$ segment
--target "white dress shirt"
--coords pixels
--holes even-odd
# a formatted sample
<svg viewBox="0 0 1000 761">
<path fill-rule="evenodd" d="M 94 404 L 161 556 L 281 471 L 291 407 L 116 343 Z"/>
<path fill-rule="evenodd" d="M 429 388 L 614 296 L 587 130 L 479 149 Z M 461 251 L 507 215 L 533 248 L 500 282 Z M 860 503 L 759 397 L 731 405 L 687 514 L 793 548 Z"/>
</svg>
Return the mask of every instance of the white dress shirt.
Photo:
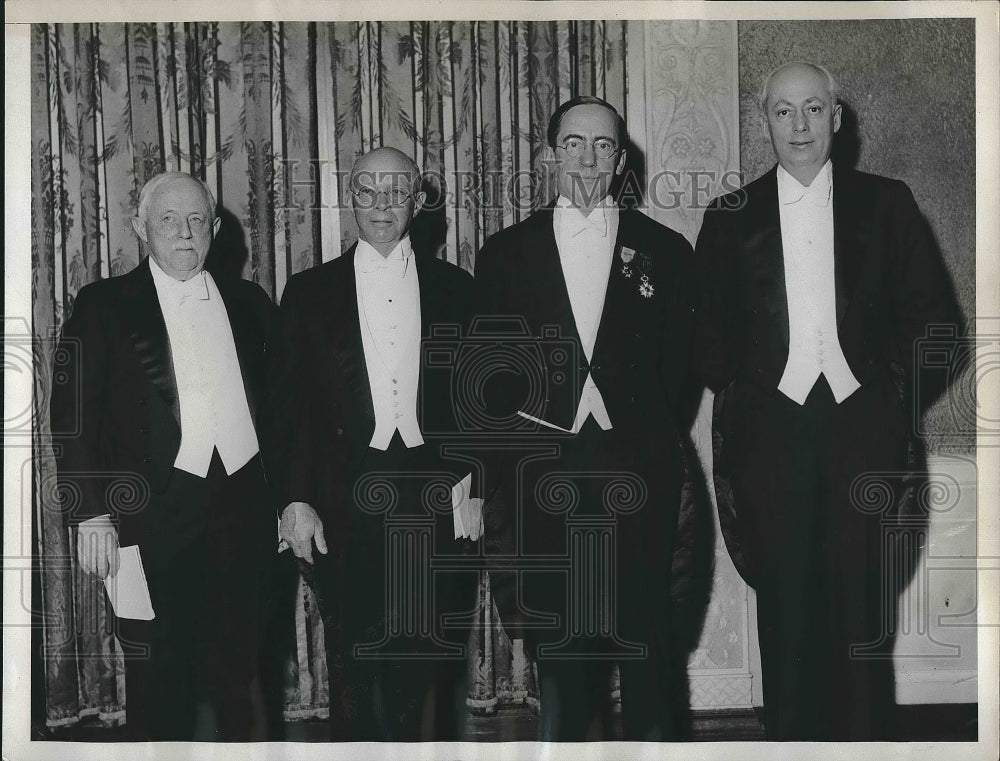
<svg viewBox="0 0 1000 761">
<path fill-rule="evenodd" d="M 789 357 L 777 389 L 801 406 L 821 374 L 826 377 L 837 403 L 844 401 L 860 386 L 844 357 L 837 330 L 835 284 L 832 164 L 828 160 L 809 186 L 803 186 L 779 165 L 776 172 L 789 324 Z"/>
<path fill-rule="evenodd" d="M 232 330 L 226 308 L 213 278 L 205 270 L 187 281 L 178 281 L 166 274 L 150 256 L 149 263 L 169 339 L 181 418 L 181 443 L 173 466 L 203 478 L 207 475 L 214 450 L 218 452 L 227 473 L 233 474 L 259 452 L 259 446 L 248 404 Z"/>
<path fill-rule="evenodd" d="M 365 359 L 375 415 L 376 425 L 369 447 L 385 451 L 397 429 L 406 447 L 414 447 L 423 444 L 417 413 L 420 360 L 421 320 L 419 281 L 410 241 L 407 235 L 385 258 L 367 242 L 359 240 L 354 259 L 359 317 Z"/>
<path fill-rule="evenodd" d="M 561 194 L 554 207 L 553 226 L 563 273 L 575 322 L 587 360 L 591 360 L 602 316 L 619 224 L 619 211 L 608 196 L 586 218 Z M 600 392 L 593 379 L 592 374 L 588 373 L 571 431 L 577 433 L 590 414 L 604 431 L 613 427 Z"/>
</svg>

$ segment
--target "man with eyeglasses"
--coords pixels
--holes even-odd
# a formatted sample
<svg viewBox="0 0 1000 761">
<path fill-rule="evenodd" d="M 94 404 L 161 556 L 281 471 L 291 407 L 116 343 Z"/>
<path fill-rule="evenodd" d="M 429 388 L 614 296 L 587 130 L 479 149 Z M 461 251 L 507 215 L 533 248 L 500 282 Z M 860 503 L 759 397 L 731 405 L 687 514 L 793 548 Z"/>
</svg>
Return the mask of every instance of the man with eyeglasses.
<svg viewBox="0 0 1000 761">
<path fill-rule="evenodd" d="M 469 316 L 472 278 L 454 264 L 414 252 L 408 232 L 426 199 L 417 165 L 400 150 L 383 146 L 362 156 L 353 167 L 349 185 L 350 201 L 359 229 L 359 240 L 340 257 L 289 279 L 281 301 L 282 348 L 273 379 L 273 429 L 282 454 L 277 476 L 283 496 L 280 530 L 317 594 L 325 625 L 332 741 L 461 740 L 467 693 L 466 628 L 445 626 L 444 616 L 475 609 L 477 572 L 432 573 L 433 559 L 470 552 L 481 531 L 478 507 L 454 462 L 442 458 L 440 434 L 455 430 L 449 385 L 426 375 L 422 353 L 424 343 L 439 329 L 463 330 Z M 476 518 L 459 527 L 444 496 L 466 501 Z"/>
<path fill-rule="evenodd" d="M 125 659 L 126 737 L 133 741 L 210 739 L 240 741 L 267 737 L 263 729 L 254 727 L 262 590 L 275 550 L 275 518 L 265 479 L 266 441 L 261 425 L 267 343 L 276 319 L 274 304 L 258 285 L 209 273 L 204 264 L 221 222 L 212 193 L 201 180 L 178 171 L 153 176 L 141 189 L 133 225 L 146 258 L 127 274 L 91 283 L 78 291 L 61 336 L 67 374 L 55 377 L 51 403 L 53 430 L 77 430 L 55 448 L 62 492 L 76 497 L 63 505 L 68 523 L 77 528 L 79 564 L 84 571 L 110 580 L 109 594 L 117 612 L 116 629 Z M 212 710 L 215 733 L 196 736 L 196 712 L 204 699 Z M 133 611 L 120 608 L 132 598 L 125 590 L 142 588 L 143 571 L 151 607 Z"/>
<path fill-rule="evenodd" d="M 495 421 L 520 421 L 518 447 L 494 462 L 487 521 L 487 547 L 495 540 L 526 570 L 491 575 L 502 621 L 515 630 L 523 623 L 525 639 L 538 658 L 542 740 L 570 741 L 612 739 L 611 668 L 618 664 L 624 740 L 676 740 L 680 694 L 673 676 L 670 605 L 671 564 L 684 472 L 680 446 L 693 414 L 688 381 L 692 350 L 692 248 L 682 237 L 634 209 L 620 208 L 609 193 L 626 166 L 626 127 L 616 110 L 602 99 L 582 95 L 559 106 L 549 120 L 547 160 L 554 166 L 559 194 L 553 203 L 487 240 L 476 261 L 477 307 L 481 314 L 516 318 L 538 342 L 537 362 L 523 371 L 485 380 L 482 391 Z"/>
</svg>

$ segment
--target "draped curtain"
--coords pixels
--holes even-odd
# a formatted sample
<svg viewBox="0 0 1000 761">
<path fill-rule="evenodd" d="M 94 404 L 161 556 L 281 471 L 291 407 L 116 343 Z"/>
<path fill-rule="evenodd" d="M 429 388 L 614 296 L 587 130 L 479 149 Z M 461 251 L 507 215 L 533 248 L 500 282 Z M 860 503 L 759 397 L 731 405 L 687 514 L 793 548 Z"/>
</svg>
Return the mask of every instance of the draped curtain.
<svg viewBox="0 0 1000 761">
<path fill-rule="evenodd" d="M 438 255 L 470 270 L 485 237 L 519 220 L 551 196 L 542 162 L 547 120 L 558 103 L 578 94 L 596 94 L 627 112 L 627 41 L 624 21 L 421 22 L 40 24 L 32 26 L 31 119 L 31 244 L 35 387 L 33 530 L 41 566 L 43 684 L 47 727 L 70 725 L 89 715 L 113 725 L 124 721 L 124 670 L 99 581 L 78 571 L 58 503 L 52 452 L 66 432 L 50 431 L 48 415 L 50 380 L 60 369 L 53 342 L 79 288 L 94 280 L 122 274 L 136 266 L 141 256 L 130 223 L 143 182 L 162 170 L 179 170 L 199 176 L 212 187 L 220 205 L 224 229 L 214 253 L 279 300 L 288 276 L 336 256 L 357 237 L 353 215 L 340 203 L 354 159 L 375 146 L 392 145 L 410 154 L 425 171 L 440 203 L 425 218 L 421 234 Z M 538 701 L 533 671 L 519 641 L 510 642 L 497 619 L 484 574 L 477 632 L 470 653 L 470 707 L 489 712 L 506 703 Z M 321 625 L 310 590 L 299 581 L 285 691 L 285 717 L 326 716 L 328 696 Z"/>
</svg>

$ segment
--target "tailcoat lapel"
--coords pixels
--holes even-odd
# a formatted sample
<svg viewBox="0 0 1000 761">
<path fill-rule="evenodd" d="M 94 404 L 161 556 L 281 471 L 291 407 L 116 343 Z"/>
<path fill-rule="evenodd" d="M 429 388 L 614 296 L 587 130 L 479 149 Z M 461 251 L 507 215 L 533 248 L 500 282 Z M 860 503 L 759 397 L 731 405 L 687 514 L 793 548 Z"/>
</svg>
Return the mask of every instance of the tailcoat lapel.
<svg viewBox="0 0 1000 761">
<path fill-rule="evenodd" d="M 544 320 L 543 324 L 557 324 L 560 328 L 560 339 L 574 341 L 577 346 L 581 344 L 563 271 L 553 227 L 553 205 L 541 210 L 530 218 L 536 226 L 533 230 L 525 230 L 525 240 L 529 241 L 533 252 L 531 259 L 533 271 L 529 277 L 534 287 L 535 303 L 547 312 L 549 319 Z"/>
<path fill-rule="evenodd" d="M 599 363 L 601 357 L 605 357 L 607 348 L 614 345 L 617 336 L 621 336 L 622 320 L 632 320 L 633 314 L 626 304 L 633 295 L 640 298 L 636 292 L 639 286 L 641 273 L 638 258 L 645 243 L 635 237 L 632 221 L 634 218 L 629 210 L 621 209 L 619 213 L 619 222 L 605 297 L 592 356 L 594 363 Z M 621 252 L 626 247 L 635 250 L 637 258 L 633 258 L 630 264 L 631 277 L 625 277 Z"/>
<path fill-rule="evenodd" d="M 263 377 L 264 370 L 262 366 L 264 359 L 259 349 L 266 337 L 254 332 L 255 317 L 250 306 L 228 280 L 222 277 L 217 278 L 213 277 L 226 309 L 240 366 L 246 400 L 252 419 L 257 420 L 258 389 L 254 377 Z M 261 363 L 260 372 L 255 376 L 253 369 L 254 363 Z M 263 325 L 258 328 L 263 331 Z"/>
<path fill-rule="evenodd" d="M 343 276 L 335 279 L 331 295 L 332 308 L 329 312 L 328 332 L 331 337 L 331 343 L 343 371 L 347 387 L 354 400 L 360 404 L 360 409 L 373 425 L 375 419 L 373 402 L 365 357 L 357 291 L 357 281 L 354 263 L 356 244 L 342 255 Z"/>
<path fill-rule="evenodd" d="M 746 231 L 746 247 L 753 254 L 751 260 L 765 305 L 776 321 L 783 344 L 787 347 L 789 338 L 788 313 L 777 189 L 776 172 L 773 168 L 764 178 L 759 193 L 748 197 L 748 202 L 755 205 L 755 223 L 752 230 Z M 835 166 L 833 188 L 835 290 L 837 324 L 841 323 L 857 286 L 864 259 L 864 252 L 870 238 L 870 227 L 866 213 L 868 201 L 848 171 L 838 171 Z"/>
<path fill-rule="evenodd" d="M 125 314 L 130 315 L 131 327 L 129 333 L 142 367 L 170 410 L 179 428 L 180 424 L 180 413 L 177 389 L 168 334 L 147 257 L 127 276 L 129 280 L 123 293 L 126 304 Z"/>
<path fill-rule="evenodd" d="M 859 277 L 865 258 L 864 253 L 870 239 L 870 202 L 849 171 L 839 171 L 834 167 L 833 195 L 836 308 L 838 326 L 842 323 L 844 315 L 858 284 Z"/>
<path fill-rule="evenodd" d="M 778 195 L 776 170 L 772 169 L 765 177 L 758 194 L 748 195 L 748 202 L 756 207 L 751 215 L 755 222 L 752 228 L 746 231 L 746 246 L 751 255 L 748 261 L 751 270 L 748 275 L 756 279 L 765 310 L 771 314 L 783 344 L 787 348 L 789 341 L 789 323 Z"/>
</svg>

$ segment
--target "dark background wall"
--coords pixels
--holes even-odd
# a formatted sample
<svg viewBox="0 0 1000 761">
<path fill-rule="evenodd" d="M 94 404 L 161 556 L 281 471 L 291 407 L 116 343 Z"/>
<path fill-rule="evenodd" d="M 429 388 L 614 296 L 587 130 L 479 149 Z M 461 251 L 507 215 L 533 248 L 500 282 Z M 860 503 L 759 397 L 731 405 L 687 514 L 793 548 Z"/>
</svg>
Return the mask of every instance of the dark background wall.
<svg viewBox="0 0 1000 761">
<path fill-rule="evenodd" d="M 905 20 L 738 22 L 741 166 L 747 182 L 769 169 L 776 162 L 755 99 L 763 79 L 774 67 L 791 60 L 809 60 L 826 66 L 840 83 L 845 111 L 843 125 L 835 143 L 834 159 L 852 162 L 858 170 L 899 178 L 908 184 L 938 240 L 966 320 L 975 316 L 975 32 L 973 19 L 918 19 Z M 957 443 L 953 437 L 963 426 L 955 421 L 954 409 L 946 397 L 928 413 L 927 427 L 937 434 L 928 442 L 933 450 L 941 442 Z"/>
</svg>

